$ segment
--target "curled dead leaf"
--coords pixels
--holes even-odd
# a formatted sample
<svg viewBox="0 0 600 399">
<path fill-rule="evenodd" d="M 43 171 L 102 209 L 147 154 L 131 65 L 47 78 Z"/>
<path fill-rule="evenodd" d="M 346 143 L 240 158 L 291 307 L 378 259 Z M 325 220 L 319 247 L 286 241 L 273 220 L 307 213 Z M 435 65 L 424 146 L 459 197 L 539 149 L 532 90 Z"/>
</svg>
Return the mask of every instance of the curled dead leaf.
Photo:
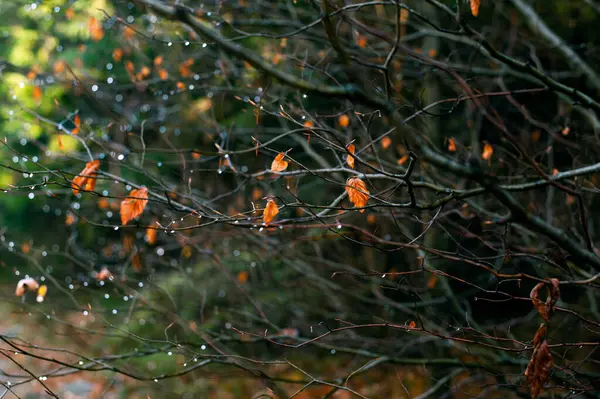
<svg viewBox="0 0 600 399">
<path fill-rule="evenodd" d="M 560 296 L 559 283 L 558 279 L 552 278 L 554 279 L 550 279 L 551 284 L 547 286 L 548 295 L 544 303 L 539 297 L 539 292 L 543 286 L 547 284 L 543 283 L 539 283 L 531 290 L 530 297 L 534 306 L 539 313 L 546 322 L 549 322 L 550 317 L 554 311 L 554 307 Z"/>
<path fill-rule="evenodd" d="M 284 152 L 280 152 L 274 159 L 272 162 L 271 167 L 271 171 L 276 172 L 280 172 L 285 170 L 288 166 L 288 161 L 284 160 L 285 154 Z"/>
<path fill-rule="evenodd" d="M 142 188 L 132 190 L 129 195 L 129 198 L 124 199 L 121 203 L 120 209 L 122 224 L 125 225 L 130 221 L 135 218 L 142 214 L 148 202 L 148 189 L 144 187 L 140 187 Z"/>
<path fill-rule="evenodd" d="M 356 177 L 352 177 L 347 180 L 345 188 L 350 200 L 354 205 L 356 207 L 362 207 L 366 206 L 369 198 L 369 191 L 366 187 L 366 185 L 360 178 Z M 364 213 L 364 209 L 358 210 L 362 213 Z"/>
<path fill-rule="evenodd" d="M 95 176 L 100 167 L 100 161 L 98 160 L 87 162 L 86 166 L 80 174 L 73 179 L 72 184 L 72 192 L 76 195 L 82 190 L 89 191 L 93 191 L 95 187 L 96 182 L 96 178 Z"/>
</svg>

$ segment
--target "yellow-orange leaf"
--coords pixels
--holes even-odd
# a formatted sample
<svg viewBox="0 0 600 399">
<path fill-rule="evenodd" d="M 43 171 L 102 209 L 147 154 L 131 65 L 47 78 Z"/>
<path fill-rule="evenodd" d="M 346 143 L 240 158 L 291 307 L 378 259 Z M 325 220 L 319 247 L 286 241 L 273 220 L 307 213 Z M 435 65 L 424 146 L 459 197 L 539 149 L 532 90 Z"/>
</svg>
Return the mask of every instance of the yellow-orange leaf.
<svg viewBox="0 0 600 399">
<path fill-rule="evenodd" d="M 344 128 L 349 126 L 350 120 L 348 115 L 344 114 L 339 116 L 338 121 L 339 125 Z"/>
<path fill-rule="evenodd" d="M 347 180 L 346 185 L 346 191 L 348 195 L 350 200 L 354 205 L 356 207 L 362 207 L 366 206 L 369 198 L 369 192 L 364 182 L 360 178 L 352 177 Z M 364 209 L 360 209 L 360 213 L 364 213 Z"/>
<path fill-rule="evenodd" d="M 315 127 L 314 126 L 313 122 L 309 120 L 308 120 L 304 122 L 303 126 L 310 129 L 311 128 Z"/>
<path fill-rule="evenodd" d="M 408 326 L 409 329 L 413 329 L 416 328 L 416 323 L 415 321 L 411 321 Z"/>
<path fill-rule="evenodd" d="M 72 212 L 68 212 L 65 221 L 65 225 L 69 226 L 73 225 L 76 221 L 76 217 L 75 216 Z"/>
<path fill-rule="evenodd" d="M 471 11 L 473 16 L 478 16 L 479 9 L 481 1 L 482 0 L 470 0 L 470 5 Z"/>
<path fill-rule="evenodd" d="M 129 194 L 129 198 L 124 199 L 121 203 L 120 209 L 122 224 L 125 225 L 130 221 L 142 214 L 148 202 L 148 190 L 144 187 L 140 187 L 142 188 L 132 190 Z"/>
<path fill-rule="evenodd" d="M 284 152 L 280 152 L 274 159 L 271 165 L 271 171 L 276 172 L 280 172 L 285 170 L 288 166 L 288 161 L 284 160 L 285 154 Z"/>
<path fill-rule="evenodd" d="M 73 193 L 76 195 L 83 189 L 87 191 L 93 191 L 95 187 L 96 181 L 95 175 L 100 167 L 100 160 L 95 160 L 87 163 L 86 166 L 80 174 L 73 179 L 72 186 Z"/>
<path fill-rule="evenodd" d="M 263 222 L 267 225 L 273 220 L 278 213 L 279 212 L 278 207 L 274 200 L 270 199 L 269 199 L 265 208 L 263 212 Z"/>
<path fill-rule="evenodd" d="M 452 152 L 456 152 L 457 148 L 456 147 L 456 143 L 454 138 L 452 137 L 448 139 L 448 151 Z"/>
<path fill-rule="evenodd" d="M 354 169 L 355 165 L 355 160 L 353 156 L 349 154 L 347 156 L 347 163 L 350 168 Z M 356 153 L 355 152 L 355 145 L 351 143 L 347 146 L 347 150 L 352 154 Z"/>
<path fill-rule="evenodd" d="M 159 56 L 155 57 L 154 61 L 154 65 L 158 66 L 162 65 L 164 58 L 162 56 Z"/>
<path fill-rule="evenodd" d="M 409 155 L 407 154 L 397 160 L 397 164 L 399 165 L 403 165 L 409 158 Z"/>
<path fill-rule="evenodd" d="M 389 148 L 392 143 L 392 140 L 387 136 L 385 136 L 381 141 L 381 145 L 383 149 L 385 149 Z"/>
<path fill-rule="evenodd" d="M 43 285 L 38 288 L 36 301 L 39 303 L 43 302 L 46 295 L 48 289 L 46 285 Z"/>
<path fill-rule="evenodd" d="M 488 143 L 485 143 L 484 148 L 482 154 L 482 158 L 485 160 L 490 160 L 492 156 L 494 151 L 492 146 Z"/>
<path fill-rule="evenodd" d="M 561 132 L 563 136 L 564 135 L 565 136 L 569 135 L 570 131 L 570 127 L 567 126 L 563 128 Z"/>
</svg>

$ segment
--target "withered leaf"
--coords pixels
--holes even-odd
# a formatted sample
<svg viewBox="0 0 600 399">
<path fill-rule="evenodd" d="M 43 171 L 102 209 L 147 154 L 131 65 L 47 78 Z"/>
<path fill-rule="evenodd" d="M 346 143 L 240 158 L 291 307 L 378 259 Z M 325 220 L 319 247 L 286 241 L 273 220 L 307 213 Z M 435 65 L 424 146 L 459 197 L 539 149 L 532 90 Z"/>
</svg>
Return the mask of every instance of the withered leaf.
<svg viewBox="0 0 600 399">
<path fill-rule="evenodd" d="M 279 212 L 278 207 L 274 200 L 273 199 L 269 199 L 265 208 L 263 212 L 263 222 L 267 225 L 273 220 L 278 213 Z"/>
<path fill-rule="evenodd" d="M 284 160 L 285 154 L 284 152 L 280 152 L 275 158 L 272 163 L 271 166 L 271 171 L 276 172 L 280 172 L 285 170 L 288 166 L 288 161 Z"/>
<path fill-rule="evenodd" d="M 356 207 L 362 207 L 366 206 L 369 198 L 369 192 L 364 182 L 360 178 L 352 177 L 347 180 L 345 188 L 350 200 L 354 205 Z M 364 209 L 358 210 L 362 213 L 364 213 Z"/>
<path fill-rule="evenodd" d="M 142 214 L 148 202 L 148 189 L 144 187 L 140 187 L 142 188 L 132 190 L 129 194 L 129 198 L 124 199 L 121 203 L 120 209 L 122 224 L 125 225 L 130 221 L 135 218 Z"/>
<path fill-rule="evenodd" d="M 96 178 L 95 176 L 100 167 L 100 160 L 95 160 L 87 163 L 86 166 L 80 174 L 73 179 L 72 184 L 72 190 L 74 194 L 78 194 L 82 189 L 88 191 L 93 191 L 95 187 L 96 182 Z"/>
</svg>

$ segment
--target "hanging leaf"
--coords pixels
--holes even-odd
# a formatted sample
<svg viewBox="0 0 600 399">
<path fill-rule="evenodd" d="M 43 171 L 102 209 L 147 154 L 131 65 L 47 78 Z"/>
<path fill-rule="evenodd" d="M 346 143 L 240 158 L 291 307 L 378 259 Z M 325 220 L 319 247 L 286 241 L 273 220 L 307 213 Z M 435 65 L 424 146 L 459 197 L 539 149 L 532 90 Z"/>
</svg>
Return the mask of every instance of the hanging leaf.
<svg viewBox="0 0 600 399">
<path fill-rule="evenodd" d="M 345 128 L 349 126 L 350 120 L 348 115 L 344 114 L 343 114 L 338 117 L 338 123 L 341 127 Z"/>
<path fill-rule="evenodd" d="M 278 214 L 279 210 L 277 205 L 273 199 L 269 199 L 265 208 L 263 212 L 263 221 L 265 225 L 268 225 L 275 217 Z"/>
<path fill-rule="evenodd" d="M 145 238 L 146 242 L 150 245 L 154 245 L 155 244 L 158 230 L 156 228 L 152 228 L 148 227 L 146 231 Z"/>
<path fill-rule="evenodd" d="M 243 284 L 247 282 L 249 275 L 250 274 L 246 271 L 242 271 L 237 274 L 237 279 L 239 283 Z"/>
<path fill-rule="evenodd" d="M 76 135 L 79 133 L 81 124 L 80 116 L 76 114 L 73 120 L 75 127 L 76 128 L 72 129 L 71 134 Z"/>
<path fill-rule="evenodd" d="M 366 206 L 369 198 L 369 192 L 364 182 L 360 178 L 352 177 L 347 180 L 346 185 L 346 191 L 348 195 L 350 200 L 354 205 L 356 207 L 362 207 Z M 358 210 L 362 213 L 364 213 L 364 209 Z"/>
<path fill-rule="evenodd" d="M 486 141 L 482 154 L 482 158 L 485 160 L 490 160 L 492 156 L 494 151 L 492 146 L 488 143 Z"/>
<path fill-rule="evenodd" d="M 94 41 L 98 41 L 102 39 L 104 35 L 104 30 L 101 22 L 96 19 L 97 18 L 91 17 L 90 17 L 88 21 L 88 28 L 90 32 L 91 38 Z"/>
<path fill-rule="evenodd" d="M 285 154 L 284 152 L 280 152 L 275 158 L 272 163 L 271 166 L 271 171 L 276 172 L 280 172 L 285 170 L 288 166 L 288 161 L 284 161 Z"/>
<path fill-rule="evenodd" d="M 455 139 L 452 137 L 448 139 L 448 151 L 452 152 L 456 152 L 457 149 Z"/>
<path fill-rule="evenodd" d="M 381 145 L 384 150 L 388 148 L 389 148 L 392 143 L 392 141 L 388 136 L 384 136 L 381 141 Z"/>
<path fill-rule="evenodd" d="M 43 285 L 38 288 L 37 293 L 36 301 L 39 303 L 43 302 L 44 300 L 48 289 L 46 285 Z"/>
<path fill-rule="evenodd" d="M 532 399 L 537 399 L 542 390 L 543 386 L 547 383 L 550 371 L 553 365 L 553 360 L 547 342 L 544 337 L 546 333 L 546 327 L 542 324 L 536 334 L 534 340 L 534 349 L 526 370 L 524 374 L 530 387 L 530 391 Z"/>
<path fill-rule="evenodd" d="M 33 90 L 32 94 L 35 101 L 38 106 L 41 104 L 43 93 L 41 87 L 37 86 L 36 85 L 33 89 Z"/>
<path fill-rule="evenodd" d="M 120 62 L 122 59 L 123 54 L 123 50 L 119 48 L 118 48 L 114 50 L 113 49 L 112 57 L 115 62 Z"/>
<path fill-rule="evenodd" d="M 132 190 L 129 194 L 129 198 L 124 199 L 121 203 L 120 209 L 122 224 L 125 225 L 130 221 L 142 214 L 147 204 L 148 200 L 148 190 L 144 187 L 140 187 L 142 188 Z"/>
<path fill-rule="evenodd" d="M 473 16 L 477 17 L 478 15 L 481 0 L 470 0 L 470 5 L 471 11 Z"/>
<path fill-rule="evenodd" d="M 560 296 L 559 283 L 558 279 L 553 278 L 550 285 L 547 285 L 547 290 L 548 294 L 545 303 L 539 297 L 539 291 L 544 287 L 545 283 L 539 283 L 531 290 L 530 297 L 534 306 L 539 313 L 546 322 L 549 322 L 550 317 L 554 311 L 554 307 Z"/>
<path fill-rule="evenodd" d="M 73 179 L 72 184 L 72 192 L 76 195 L 82 190 L 89 191 L 93 191 L 95 187 L 96 181 L 96 174 L 100 167 L 100 161 L 98 160 L 87 162 L 86 166 L 80 174 Z"/>
<path fill-rule="evenodd" d="M 353 169 L 355 168 L 355 160 L 353 156 L 349 154 L 348 153 L 346 161 L 349 167 Z M 352 143 L 351 143 L 347 145 L 347 150 L 352 154 L 356 153 L 355 152 L 355 145 Z"/>
<path fill-rule="evenodd" d="M 20 297 L 24 295 L 26 291 L 34 291 L 38 289 L 39 287 L 39 283 L 35 280 L 32 278 L 26 278 L 20 280 L 17 285 L 16 292 L 15 290 L 15 295 Z"/>
</svg>

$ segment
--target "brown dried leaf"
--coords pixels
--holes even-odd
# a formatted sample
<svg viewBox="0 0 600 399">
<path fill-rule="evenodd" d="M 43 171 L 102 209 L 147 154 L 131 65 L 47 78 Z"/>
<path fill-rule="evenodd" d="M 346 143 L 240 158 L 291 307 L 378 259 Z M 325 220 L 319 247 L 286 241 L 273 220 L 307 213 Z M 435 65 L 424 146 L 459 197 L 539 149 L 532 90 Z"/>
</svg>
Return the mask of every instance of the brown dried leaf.
<svg viewBox="0 0 600 399">
<path fill-rule="evenodd" d="M 132 190 L 129 195 L 130 198 L 124 199 L 121 203 L 120 209 L 122 224 L 125 225 L 130 221 L 135 218 L 142 214 L 147 204 L 148 200 L 148 192 L 147 188 L 143 187 L 141 188 Z"/>
<path fill-rule="evenodd" d="M 269 199 L 265 208 L 263 212 L 263 222 L 267 225 L 273 220 L 278 213 L 279 212 L 278 207 L 274 200 L 270 199 Z"/>
<path fill-rule="evenodd" d="M 288 161 L 284 160 L 285 154 L 284 152 L 280 152 L 274 159 L 271 165 L 271 171 L 276 172 L 280 172 L 285 170 L 288 166 Z"/>
<path fill-rule="evenodd" d="M 76 195 L 83 189 L 87 191 L 93 191 L 95 187 L 96 182 L 96 178 L 95 176 L 100 167 L 100 161 L 98 160 L 87 162 L 86 166 L 80 174 L 73 179 L 72 184 L 72 192 Z"/>
<path fill-rule="evenodd" d="M 350 200 L 354 205 L 356 207 L 362 207 L 366 206 L 369 198 L 369 191 L 366 187 L 365 183 L 359 178 L 355 177 L 352 177 L 347 180 L 346 185 L 346 191 L 348 195 Z M 358 210 L 362 213 L 364 213 L 364 209 Z"/>
<path fill-rule="evenodd" d="M 530 297 L 534 306 L 538 311 L 542 317 L 546 322 L 549 322 L 550 317 L 553 312 L 556 303 L 560 296 L 559 283 L 559 279 L 551 279 L 551 284 L 547 287 L 548 295 L 544 303 L 539 297 L 539 292 L 546 283 L 539 283 L 531 290 Z"/>
<path fill-rule="evenodd" d="M 539 345 L 535 347 L 532 356 L 525 372 L 525 375 L 529 384 L 532 399 L 537 399 L 544 385 L 548 380 L 550 370 L 553 364 L 553 360 L 546 340 L 543 340 Z"/>
</svg>

